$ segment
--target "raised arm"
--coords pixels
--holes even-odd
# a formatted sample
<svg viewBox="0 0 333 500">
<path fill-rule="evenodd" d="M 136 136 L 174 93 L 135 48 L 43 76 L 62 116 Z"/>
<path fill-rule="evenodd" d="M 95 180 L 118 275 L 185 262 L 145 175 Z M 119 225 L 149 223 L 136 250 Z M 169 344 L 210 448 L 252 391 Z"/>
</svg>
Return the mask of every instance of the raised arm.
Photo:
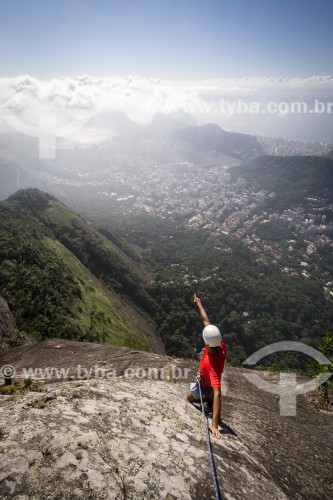
<svg viewBox="0 0 333 500">
<path fill-rule="evenodd" d="M 206 326 L 210 324 L 210 322 L 206 312 L 203 306 L 202 305 L 200 298 L 198 297 L 194 294 L 194 302 L 197 306 L 199 310 L 200 316 L 204 324 L 204 326 Z"/>
</svg>

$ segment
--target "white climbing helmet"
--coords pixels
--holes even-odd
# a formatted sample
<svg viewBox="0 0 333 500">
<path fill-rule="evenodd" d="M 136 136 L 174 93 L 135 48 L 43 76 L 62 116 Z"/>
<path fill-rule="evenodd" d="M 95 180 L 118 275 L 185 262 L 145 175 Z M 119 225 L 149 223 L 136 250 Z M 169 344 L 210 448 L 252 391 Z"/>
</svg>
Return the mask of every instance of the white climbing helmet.
<svg viewBox="0 0 333 500">
<path fill-rule="evenodd" d="M 204 328 L 203 333 L 203 338 L 205 342 L 205 344 L 209 346 L 210 347 L 216 347 L 220 345 L 222 340 L 222 338 L 221 334 L 219 330 L 216 326 L 209 324 Z"/>
</svg>

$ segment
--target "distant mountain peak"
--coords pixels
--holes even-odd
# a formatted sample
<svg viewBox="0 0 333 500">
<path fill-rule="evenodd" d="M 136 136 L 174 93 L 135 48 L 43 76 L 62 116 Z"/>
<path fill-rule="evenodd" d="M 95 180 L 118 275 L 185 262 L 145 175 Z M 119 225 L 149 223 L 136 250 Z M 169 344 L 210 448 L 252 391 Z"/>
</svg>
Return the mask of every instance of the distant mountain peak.
<svg viewBox="0 0 333 500">
<path fill-rule="evenodd" d="M 244 160 L 256 157 L 263 154 L 263 150 L 257 139 L 253 136 L 246 134 L 233 132 L 229 132 L 221 128 L 218 124 L 210 123 L 206 124 L 188 127 L 180 131 L 179 136 L 180 139 L 190 144 L 194 149 L 206 152 L 214 152 L 218 154 L 223 154 Z"/>
</svg>

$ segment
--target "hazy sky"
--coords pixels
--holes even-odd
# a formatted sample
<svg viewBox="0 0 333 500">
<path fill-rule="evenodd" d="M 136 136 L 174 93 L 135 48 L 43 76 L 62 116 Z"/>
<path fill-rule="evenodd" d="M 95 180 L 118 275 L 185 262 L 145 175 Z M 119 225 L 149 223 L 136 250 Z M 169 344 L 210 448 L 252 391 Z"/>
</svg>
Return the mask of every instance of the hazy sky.
<svg viewBox="0 0 333 500">
<path fill-rule="evenodd" d="M 333 28 L 333 0 L 323 0 L 180 0 L 0 0 L 0 132 L 9 126 L 5 116 L 17 115 L 21 121 L 37 123 L 42 115 L 56 115 L 61 122 L 76 110 L 78 115 L 93 114 L 110 108 L 123 111 L 134 120 L 148 122 L 155 113 L 190 113 L 200 123 L 215 122 L 227 130 L 315 141 L 333 142 Z M 308 110 L 299 112 L 292 108 L 293 103 L 306 102 Z M 257 110 L 243 110 L 252 103 L 261 107 Z M 273 113 L 267 106 L 274 105 Z"/>
<path fill-rule="evenodd" d="M 332 0 L 228 0 L 90 0 L 0 0 L 0 76 L 27 74 L 38 77 L 63 76 L 72 76 L 85 73 L 103 76 L 120 75 L 156 76 L 164 78 L 196 78 L 250 76 L 291 76 L 332 75 L 332 64 L 333 32 L 332 28 L 333 4 Z"/>
</svg>

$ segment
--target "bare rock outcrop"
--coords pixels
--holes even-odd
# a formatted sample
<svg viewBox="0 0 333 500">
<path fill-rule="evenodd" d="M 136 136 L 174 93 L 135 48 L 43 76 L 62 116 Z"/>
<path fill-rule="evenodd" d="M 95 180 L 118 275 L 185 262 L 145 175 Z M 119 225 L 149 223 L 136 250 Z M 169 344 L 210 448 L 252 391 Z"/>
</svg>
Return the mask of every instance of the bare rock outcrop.
<svg viewBox="0 0 333 500">
<path fill-rule="evenodd" d="M 148 499 L 185 500 L 214 498 L 202 414 L 185 400 L 185 392 L 197 369 L 197 363 L 130 349 L 53 339 L 36 345 L 18 347 L 0 355 L 0 364 L 13 364 L 19 380 L 26 377 L 29 368 L 33 379 L 38 380 L 41 390 L 0 397 L 0 498 L 5 499 L 35 500 L 98 499 Z M 222 498 L 229 500 L 330 499 L 331 495 L 333 415 L 316 411 L 304 396 L 299 397 L 297 417 L 280 417 L 278 400 L 275 395 L 260 391 L 243 376 L 244 369 L 226 368 L 223 378 L 222 425 L 223 440 L 211 439 Z"/>
<path fill-rule="evenodd" d="M 23 333 L 18 331 L 16 326 L 14 317 L 6 301 L 0 296 L 0 352 L 4 351 L 11 347 L 23 344 L 30 343 L 29 338 Z"/>
</svg>

